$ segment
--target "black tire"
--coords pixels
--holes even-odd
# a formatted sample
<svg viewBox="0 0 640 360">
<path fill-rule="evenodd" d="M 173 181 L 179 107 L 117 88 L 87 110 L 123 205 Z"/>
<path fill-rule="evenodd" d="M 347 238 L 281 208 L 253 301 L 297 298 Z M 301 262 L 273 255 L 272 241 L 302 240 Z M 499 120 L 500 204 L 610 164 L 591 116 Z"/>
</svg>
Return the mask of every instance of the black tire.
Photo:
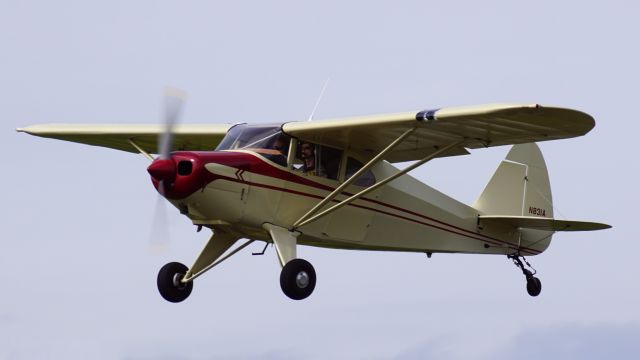
<svg viewBox="0 0 640 360">
<path fill-rule="evenodd" d="M 311 295 L 314 290 L 316 283 L 316 274 L 312 265 L 307 261 L 303 259 L 294 259 L 286 263 L 281 272 L 280 279 L 281 288 L 285 295 L 294 300 L 301 300 Z"/>
<path fill-rule="evenodd" d="M 531 276 L 533 277 L 528 278 L 527 281 L 527 291 L 530 296 L 534 297 L 538 296 L 541 292 L 541 281 L 536 277 Z"/>
<path fill-rule="evenodd" d="M 158 289 L 162 297 L 169 302 L 176 303 L 183 301 L 190 295 L 193 287 L 193 282 L 183 283 L 178 282 L 184 277 L 188 270 L 188 268 L 184 265 L 177 262 L 172 262 L 163 266 L 158 273 L 157 282 Z"/>
</svg>

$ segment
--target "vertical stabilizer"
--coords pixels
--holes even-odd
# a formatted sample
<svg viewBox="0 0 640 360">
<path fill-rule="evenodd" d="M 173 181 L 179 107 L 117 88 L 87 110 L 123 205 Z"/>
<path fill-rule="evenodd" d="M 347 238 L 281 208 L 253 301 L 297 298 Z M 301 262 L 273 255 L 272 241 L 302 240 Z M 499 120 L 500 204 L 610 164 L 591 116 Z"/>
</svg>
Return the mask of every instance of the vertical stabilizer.
<svg viewBox="0 0 640 360">
<path fill-rule="evenodd" d="M 479 211 L 481 215 L 527 216 L 553 218 L 552 198 L 547 168 L 542 154 L 538 146 L 534 143 L 514 145 L 505 158 L 500 164 L 482 193 L 472 206 Z"/>
</svg>

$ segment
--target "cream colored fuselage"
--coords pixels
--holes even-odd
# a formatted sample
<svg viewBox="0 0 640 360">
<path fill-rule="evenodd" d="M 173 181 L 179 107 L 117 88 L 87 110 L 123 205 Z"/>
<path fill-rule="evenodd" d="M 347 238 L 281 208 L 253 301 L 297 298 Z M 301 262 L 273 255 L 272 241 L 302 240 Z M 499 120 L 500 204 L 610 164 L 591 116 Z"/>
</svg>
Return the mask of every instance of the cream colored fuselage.
<svg viewBox="0 0 640 360">
<path fill-rule="evenodd" d="M 527 243 L 522 241 L 522 232 L 509 228 L 482 229 L 478 222 L 479 211 L 443 194 L 408 175 L 404 175 L 348 205 L 297 229 L 300 233 L 297 239 L 298 244 L 346 249 L 407 251 L 433 253 L 438 252 L 450 252 L 500 254 L 509 254 L 519 249 L 523 254 L 537 254 L 545 250 L 550 240 L 550 234 L 540 234 L 545 240 Z M 271 242 L 269 235 L 263 228 L 263 223 L 269 223 L 290 229 L 295 222 L 339 185 L 338 181 L 307 175 L 301 172 L 279 166 L 254 153 L 255 161 L 261 161 L 273 168 L 273 173 L 245 171 L 231 166 L 215 163 L 206 164 L 206 170 L 220 177 L 184 199 L 171 202 L 179 208 L 196 224 L 213 227 L 224 226 L 247 238 Z M 400 171 L 388 163 L 382 162 L 371 169 L 378 181 Z M 335 200 L 340 201 L 352 194 L 362 191 L 364 187 L 352 185 Z"/>
</svg>

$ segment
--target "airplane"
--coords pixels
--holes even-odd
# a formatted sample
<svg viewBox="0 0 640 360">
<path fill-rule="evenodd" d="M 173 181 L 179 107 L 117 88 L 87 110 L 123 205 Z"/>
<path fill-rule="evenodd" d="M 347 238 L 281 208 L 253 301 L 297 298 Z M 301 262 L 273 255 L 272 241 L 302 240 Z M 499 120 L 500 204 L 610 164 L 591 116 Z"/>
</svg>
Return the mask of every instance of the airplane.
<svg viewBox="0 0 640 360">
<path fill-rule="evenodd" d="M 182 102 L 179 97 L 168 97 L 164 124 L 125 125 L 71 124 L 45 124 L 16 129 L 28 134 L 143 154 L 152 162 L 147 169 L 155 189 L 193 223 L 199 231 L 204 227 L 212 231 L 211 237 L 190 267 L 174 261 L 165 265 L 158 272 L 157 285 L 161 296 L 169 302 L 180 303 L 191 294 L 194 280 L 255 241 L 265 242 L 263 253 L 273 243 L 281 267 L 280 286 L 285 295 L 294 300 L 306 299 L 316 287 L 316 271 L 309 261 L 297 257 L 297 245 L 303 245 L 337 249 L 427 253 L 428 258 L 435 253 L 497 254 L 507 256 L 525 276 L 527 294 L 538 297 L 542 283 L 525 257 L 539 254 L 547 249 L 555 232 L 600 230 L 612 227 L 602 223 L 555 219 L 547 167 L 537 142 L 577 137 L 587 134 L 596 124 L 590 115 L 576 110 L 535 104 L 495 104 L 444 108 L 338 119 L 262 124 L 177 125 Z M 408 172 L 436 158 L 467 155 L 469 149 L 513 145 L 476 201 L 471 206 L 458 201 L 410 176 Z M 414 162 L 402 170 L 392 165 L 399 162 Z"/>
</svg>

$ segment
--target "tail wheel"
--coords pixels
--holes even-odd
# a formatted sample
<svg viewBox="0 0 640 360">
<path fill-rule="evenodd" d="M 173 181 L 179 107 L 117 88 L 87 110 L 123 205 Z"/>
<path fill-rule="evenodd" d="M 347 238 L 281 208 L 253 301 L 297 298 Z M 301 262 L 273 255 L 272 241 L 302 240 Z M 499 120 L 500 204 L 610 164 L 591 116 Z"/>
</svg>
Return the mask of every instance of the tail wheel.
<svg viewBox="0 0 640 360">
<path fill-rule="evenodd" d="M 181 282 L 188 270 L 186 266 L 177 262 L 172 262 L 163 266 L 158 273 L 157 282 L 158 289 L 162 297 L 169 302 L 177 303 L 186 299 L 191 293 L 193 286 L 193 282 L 189 282 L 185 283 Z"/>
<path fill-rule="evenodd" d="M 534 297 L 538 296 L 541 292 L 541 281 L 536 277 L 532 276 L 528 278 L 527 279 L 527 291 L 530 296 Z"/>
<path fill-rule="evenodd" d="M 286 263 L 281 272 L 280 279 L 281 288 L 285 295 L 294 300 L 301 300 L 311 295 L 314 290 L 316 283 L 316 274 L 312 265 L 307 261 L 303 259 L 294 259 Z"/>
<path fill-rule="evenodd" d="M 536 272 L 526 259 L 518 253 L 514 254 L 507 255 L 507 257 L 513 261 L 516 266 L 520 269 L 525 277 L 527 282 L 526 287 L 527 291 L 530 296 L 534 297 L 538 296 L 541 292 L 541 282 L 538 278 L 534 276 Z M 527 266 L 533 270 L 532 271 L 524 267 L 523 260 Z"/>
</svg>

